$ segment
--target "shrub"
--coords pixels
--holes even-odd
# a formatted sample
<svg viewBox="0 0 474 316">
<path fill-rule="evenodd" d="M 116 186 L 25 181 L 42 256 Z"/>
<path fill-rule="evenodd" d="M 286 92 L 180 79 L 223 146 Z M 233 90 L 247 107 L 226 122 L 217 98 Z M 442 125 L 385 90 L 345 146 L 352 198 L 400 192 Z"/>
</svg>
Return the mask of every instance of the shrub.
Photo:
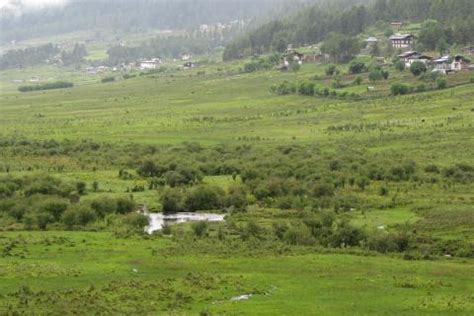
<svg viewBox="0 0 474 316">
<path fill-rule="evenodd" d="M 116 213 L 121 214 L 125 214 L 133 211 L 136 207 L 136 203 L 132 200 L 131 199 L 122 197 L 123 198 L 117 198 L 116 201 L 117 204 Z"/>
<path fill-rule="evenodd" d="M 245 64 L 244 64 L 243 68 L 243 72 L 248 73 L 254 72 L 260 69 L 259 63 L 255 62 L 250 62 Z"/>
<path fill-rule="evenodd" d="M 105 77 L 101 79 L 101 82 L 104 83 L 111 82 L 115 81 L 115 77 L 111 76 L 107 76 L 109 77 Z"/>
<path fill-rule="evenodd" d="M 286 81 L 284 81 L 284 82 L 278 85 L 274 85 L 271 87 L 271 91 L 274 93 L 278 95 L 282 95 L 291 94 L 296 92 L 296 88 L 294 84 L 290 82 Z"/>
<path fill-rule="evenodd" d="M 68 208 L 69 203 L 65 200 L 64 199 L 51 197 L 52 198 L 46 198 L 42 201 L 41 202 L 38 208 L 39 212 L 42 213 L 47 213 L 51 215 L 55 221 L 59 220 L 64 211 Z"/>
<path fill-rule="evenodd" d="M 349 72 L 352 74 L 359 74 L 364 72 L 367 71 L 367 67 L 366 67 L 365 63 L 361 62 L 352 62 L 349 67 Z"/>
<path fill-rule="evenodd" d="M 437 166 L 433 164 L 428 164 L 430 165 L 427 165 L 424 169 L 425 172 L 430 173 L 439 173 L 440 171 L 438 167 L 439 166 Z"/>
<path fill-rule="evenodd" d="M 424 92 L 426 91 L 426 87 L 425 84 L 421 84 L 417 86 L 416 89 L 417 92 Z"/>
<path fill-rule="evenodd" d="M 438 78 L 437 81 L 437 88 L 440 89 L 445 89 L 447 86 L 447 80 L 443 78 Z"/>
<path fill-rule="evenodd" d="M 132 228 L 137 230 L 141 230 L 148 225 L 149 225 L 149 218 L 145 215 L 140 213 L 134 212 L 130 213 L 125 216 L 124 217 L 124 223 L 128 226 Z"/>
<path fill-rule="evenodd" d="M 361 76 L 357 76 L 354 80 L 354 84 L 356 85 L 360 85 L 362 83 L 363 79 Z"/>
<path fill-rule="evenodd" d="M 410 69 L 411 73 L 415 76 L 419 76 L 427 71 L 427 69 L 426 65 L 422 62 L 418 61 L 416 61 L 411 64 Z"/>
<path fill-rule="evenodd" d="M 348 221 L 344 220 L 339 222 L 336 228 L 331 237 L 331 245 L 335 247 L 339 247 L 343 248 L 349 246 L 357 246 L 364 239 L 364 235 L 361 229 L 351 225 Z"/>
<path fill-rule="evenodd" d="M 313 193 L 314 197 L 319 198 L 327 196 L 329 196 L 329 197 L 334 195 L 334 186 L 331 184 L 326 182 L 322 182 L 320 183 L 316 183 L 313 188 Z"/>
<path fill-rule="evenodd" d="M 315 85 L 314 83 L 307 82 L 303 82 L 299 85 L 298 89 L 298 93 L 302 94 L 303 95 L 311 96 L 314 95 L 314 91 Z"/>
<path fill-rule="evenodd" d="M 407 94 L 410 92 L 410 88 L 408 85 L 400 83 L 396 83 L 391 86 L 391 91 L 392 95 L 396 96 L 397 95 L 402 95 Z"/>
<path fill-rule="evenodd" d="M 337 70 L 336 65 L 332 64 L 328 65 L 325 69 L 325 72 L 327 76 L 331 76 L 335 74 Z"/>
<path fill-rule="evenodd" d="M 400 71 L 403 71 L 405 68 L 405 63 L 401 60 L 397 60 L 394 64 L 394 68 Z"/>
<path fill-rule="evenodd" d="M 381 71 L 377 69 L 372 69 L 369 74 L 369 80 L 374 83 L 383 79 L 383 76 L 382 71 Z"/>
<path fill-rule="evenodd" d="M 241 186 L 232 186 L 228 188 L 227 202 L 227 206 L 231 206 L 239 210 L 245 209 L 247 207 L 248 203 L 247 198 L 247 194 L 245 188 Z"/>
<path fill-rule="evenodd" d="M 179 212 L 183 210 L 183 200 L 184 198 L 182 192 L 178 189 L 168 189 L 163 193 L 161 197 L 162 211 L 165 213 L 172 213 Z"/>
<path fill-rule="evenodd" d="M 378 230 L 371 233 L 367 239 L 367 247 L 372 250 L 384 253 L 389 252 L 402 252 L 408 250 L 410 243 L 411 236 L 405 231 L 399 232 L 388 233 L 382 230 Z"/>
<path fill-rule="evenodd" d="M 91 202 L 91 208 L 95 210 L 98 216 L 102 218 L 103 217 L 108 214 L 115 213 L 117 209 L 117 201 L 114 199 L 107 197 L 101 197 L 96 199 Z"/>
<path fill-rule="evenodd" d="M 197 237 L 202 237 L 205 235 L 206 235 L 208 228 L 208 222 L 206 221 L 201 221 L 193 223 L 192 228 L 192 229 L 194 233 Z"/>
<path fill-rule="evenodd" d="M 74 86 L 73 83 L 69 82 L 61 81 L 57 81 L 59 82 L 48 83 L 31 86 L 21 86 L 17 89 L 21 92 L 24 92 L 40 90 L 58 89 L 65 88 L 69 88 Z"/>
<path fill-rule="evenodd" d="M 79 195 L 81 195 L 85 194 L 86 188 L 86 183 L 85 183 L 81 181 L 76 183 L 76 190 Z"/>
<path fill-rule="evenodd" d="M 315 240 L 312 235 L 310 230 L 307 226 L 303 225 L 300 225 L 296 226 L 291 226 L 284 234 L 283 240 L 287 242 L 288 244 L 293 245 L 311 245 L 315 243 Z"/>
<path fill-rule="evenodd" d="M 207 210 L 218 209 L 223 206 L 223 197 L 225 196 L 225 192 L 221 188 L 213 186 L 204 185 L 200 185 L 195 187 L 186 193 L 185 200 L 184 199 L 185 208 L 190 211 Z"/>
</svg>

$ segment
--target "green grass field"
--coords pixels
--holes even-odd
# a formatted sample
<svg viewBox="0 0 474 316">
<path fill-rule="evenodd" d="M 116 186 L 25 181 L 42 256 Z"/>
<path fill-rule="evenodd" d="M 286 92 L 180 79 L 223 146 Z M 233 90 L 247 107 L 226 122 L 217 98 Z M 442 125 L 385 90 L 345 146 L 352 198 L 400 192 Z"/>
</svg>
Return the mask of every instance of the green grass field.
<svg viewBox="0 0 474 316">
<path fill-rule="evenodd" d="M 235 256 L 228 258 L 220 256 L 169 255 L 165 250 L 170 245 L 170 241 L 159 239 L 117 239 L 107 233 L 53 232 L 36 233 L 4 233 L 1 242 L 3 246 L 14 240 L 19 241 L 7 257 L 0 260 L 1 293 L 15 293 L 3 296 L 0 305 L 2 312 L 17 309 L 20 313 L 33 310 L 37 313 L 96 313 L 197 314 L 201 312 L 250 315 L 289 314 L 318 314 L 331 315 L 352 314 L 363 315 L 370 314 L 405 315 L 438 314 L 469 315 L 474 308 L 472 300 L 473 279 L 469 272 L 473 268 L 472 263 L 449 260 L 412 262 L 381 256 L 369 257 L 340 254 L 320 254 L 281 256 L 261 256 L 257 257 Z M 254 294 L 248 301 L 231 301 L 232 297 L 249 293 Z"/>
<path fill-rule="evenodd" d="M 298 73 L 283 73 L 273 70 L 245 74 L 238 72 L 238 63 L 218 63 L 192 69 L 160 73 L 103 84 L 76 71 L 55 73 L 51 67 L 1 72 L 0 139 L 22 141 L 68 140 L 73 143 L 88 139 L 115 148 L 118 156 L 131 143 L 150 148 L 150 158 L 168 154 L 184 142 L 195 142 L 206 148 L 217 148 L 222 144 L 240 147 L 250 146 L 262 155 L 271 155 L 273 148 L 287 147 L 316 149 L 321 160 L 338 155 L 358 155 L 370 165 L 412 160 L 421 168 L 429 164 L 446 167 L 456 163 L 474 164 L 474 84 L 468 82 L 472 73 L 466 72 L 448 77 L 448 89 L 394 97 L 388 96 L 391 83 L 402 81 L 415 85 L 419 82 L 407 71 L 398 74 L 392 69 L 390 80 L 376 83 L 374 92 L 367 92 L 367 78 L 360 87 L 352 85 L 341 89 L 361 94 L 362 99 L 357 101 L 296 95 L 278 96 L 270 92 L 270 87 L 285 80 L 298 81 L 325 74 L 323 65 L 304 65 Z M 329 250 L 319 246 L 265 248 L 266 242 L 251 238 L 241 245 L 210 239 L 191 238 L 182 232 L 190 231 L 190 225 L 177 225 L 171 236 L 118 236 L 108 231 L 6 231 L 0 230 L 0 314 L 63 314 L 276 315 L 472 315 L 474 311 L 473 257 L 426 256 L 433 260 L 409 260 L 401 254 L 381 254 L 350 249 Z M 360 198 L 363 209 L 350 210 L 346 215 L 358 228 L 395 230 L 404 225 L 447 246 L 439 252 L 448 253 L 450 242 L 473 246 L 474 194 L 472 182 L 432 181 L 423 173 L 425 181 L 390 182 L 375 179 L 364 191 L 345 186 L 340 192 Z M 44 171 L 67 182 L 84 181 L 89 188 L 95 180 L 100 183 L 98 192 L 89 192 L 80 200 L 87 201 L 104 196 L 121 196 L 137 185 L 147 185 L 147 180 L 137 177 L 131 165 L 144 158 L 129 152 L 123 162 L 112 156 L 84 157 L 71 153 L 28 152 L 4 146 L 0 158 L 1 175 L 25 176 Z M 260 205 L 242 213 L 230 214 L 227 221 L 239 224 L 253 221 L 268 230 L 278 220 L 297 221 L 300 211 L 275 209 Z M 74 88 L 23 93 L 17 92 L 10 80 L 38 75 L 66 79 L 75 82 Z M 160 188 L 132 193 L 138 204 L 147 204 L 150 209 L 160 209 Z M 231 186 L 242 182 L 241 178 L 227 174 L 203 177 L 204 184 L 219 186 L 227 192 Z M 120 168 L 130 169 L 134 177 L 127 179 L 117 177 Z M 232 163 L 239 159 L 224 152 L 221 161 Z M 253 294 L 248 300 L 230 301 L 233 296 Z M 190 158 L 205 162 L 208 157 L 190 154 Z M 316 84 L 330 86 L 332 79 L 324 78 Z M 379 194 L 382 186 L 390 188 L 387 197 Z M 421 253 L 428 241 L 421 240 L 418 247 Z M 353 76 L 343 76 L 344 83 L 354 81 Z M 219 227 L 211 224 L 211 234 L 217 234 Z M 176 159 L 183 162 L 187 158 L 178 153 Z M 272 157 L 264 156 L 261 167 Z"/>
</svg>

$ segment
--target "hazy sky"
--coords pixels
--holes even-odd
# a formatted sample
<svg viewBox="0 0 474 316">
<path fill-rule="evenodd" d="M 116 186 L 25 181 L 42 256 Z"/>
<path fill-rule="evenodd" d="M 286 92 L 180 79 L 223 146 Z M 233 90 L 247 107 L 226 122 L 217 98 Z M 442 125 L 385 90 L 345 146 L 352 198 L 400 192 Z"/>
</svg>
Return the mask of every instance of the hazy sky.
<svg viewBox="0 0 474 316">
<path fill-rule="evenodd" d="M 68 1 L 69 0 L 0 0 L 0 9 L 10 9 L 15 11 L 19 11 L 16 13 L 20 13 L 21 9 L 25 9 L 25 8 L 29 9 L 40 8 L 47 6 L 61 5 Z"/>
</svg>

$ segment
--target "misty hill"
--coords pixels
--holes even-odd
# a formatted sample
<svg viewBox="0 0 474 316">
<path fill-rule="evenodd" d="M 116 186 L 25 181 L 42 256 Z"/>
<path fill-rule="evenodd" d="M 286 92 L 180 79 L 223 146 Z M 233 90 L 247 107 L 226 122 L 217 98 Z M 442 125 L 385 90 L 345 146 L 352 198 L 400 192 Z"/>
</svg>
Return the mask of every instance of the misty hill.
<svg viewBox="0 0 474 316">
<path fill-rule="evenodd" d="M 88 29 L 115 30 L 122 32 L 138 32 L 148 29 L 193 29 L 200 25 L 238 20 L 248 20 L 261 16 L 272 16 L 288 5 L 287 1 L 279 0 L 257 0 L 253 1 L 241 0 L 200 0 L 196 1 L 186 0 L 179 1 L 171 0 L 111 0 L 73 1 L 65 0 L 64 5 L 47 6 L 32 8 L 21 1 L 16 1 L 5 7 L 0 12 L 0 41 L 22 40 L 39 36 L 46 36 Z M 293 8 L 295 3 L 290 3 Z M 300 3 L 306 1 L 296 1 Z"/>
</svg>

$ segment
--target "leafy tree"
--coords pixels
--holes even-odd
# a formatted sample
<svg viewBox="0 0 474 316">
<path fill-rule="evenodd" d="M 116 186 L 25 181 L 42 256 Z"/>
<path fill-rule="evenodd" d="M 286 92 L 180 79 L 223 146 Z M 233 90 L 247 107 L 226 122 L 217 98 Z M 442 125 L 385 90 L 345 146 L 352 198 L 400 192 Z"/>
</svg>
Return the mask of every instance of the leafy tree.
<svg viewBox="0 0 474 316">
<path fill-rule="evenodd" d="M 223 206 L 223 199 L 225 194 L 221 188 L 212 186 L 204 185 L 199 185 L 188 191 L 185 197 L 184 203 L 186 209 L 190 211 L 207 210 L 218 209 Z"/>
<path fill-rule="evenodd" d="M 351 59 L 360 52 L 360 46 L 358 42 L 357 38 L 344 35 L 340 33 L 333 32 L 329 33 L 322 46 L 321 47 L 321 51 L 328 54 L 333 57 L 334 62 L 342 61 L 346 61 Z"/>
<path fill-rule="evenodd" d="M 410 92 L 410 89 L 408 85 L 400 83 L 396 83 L 391 86 L 391 91 L 392 95 L 402 95 L 406 94 Z"/>
<path fill-rule="evenodd" d="M 332 64 L 328 65 L 325 69 L 325 71 L 326 75 L 330 76 L 334 75 L 337 71 L 336 65 Z"/>
<path fill-rule="evenodd" d="M 179 212 L 183 210 L 183 201 L 184 197 L 180 189 L 168 189 L 161 195 L 161 199 L 162 211 L 165 213 L 174 213 Z"/>
<path fill-rule="evenodd" d="M 85 194 L 86 188 L 86 183 L 81 181 L 80 181 L 76 183 L 76 190 L 79 195 L 81 195 Z"/>
<path fill-rule="evenodd" d="M 136 204 L 132 199 L 126 198 L 122 197 L 124 198 L 117 198 L 116 201 L 117 205 L 116 212 L 119 214 L 124 214 L 132 212 L 136 208 Z"/>
<path fill-rule="evenodd" d="M 405 63 L 401 60 L 397 60 L 394 64 L 394 68 L 400 71 L 403 71 L 405 68 Z"/>
<path fill-rule="evenodd" d="M 349 72 L 352 74 L 359 74 L 365 72 L 367 69 L 366 64 L 362 62 L 352 62 L 349 67 Z"/>
<path fill-rule="evenodd" d="M 382 80 L 383 76 L 381 70 L 377 69 L 372 69 L 369 74 L 369 80 L 374 83 L 377 81 L 378 81 Z"/>
<path fill-rule="evenodd" d="M 427 67 L 426 66 L 423 62 L 419 61 L 416 61 L 411 64 L 410 69 L 411 73 L 415 76 L 419 76 L 427 71 Z"/>
<path fill-rule="evenodd" d="M 437 81 L 437 88 L 440 89 L 445 89 L 447 86 L 447 80 L 443 78 L 438 78 Z"/>
</svg>

